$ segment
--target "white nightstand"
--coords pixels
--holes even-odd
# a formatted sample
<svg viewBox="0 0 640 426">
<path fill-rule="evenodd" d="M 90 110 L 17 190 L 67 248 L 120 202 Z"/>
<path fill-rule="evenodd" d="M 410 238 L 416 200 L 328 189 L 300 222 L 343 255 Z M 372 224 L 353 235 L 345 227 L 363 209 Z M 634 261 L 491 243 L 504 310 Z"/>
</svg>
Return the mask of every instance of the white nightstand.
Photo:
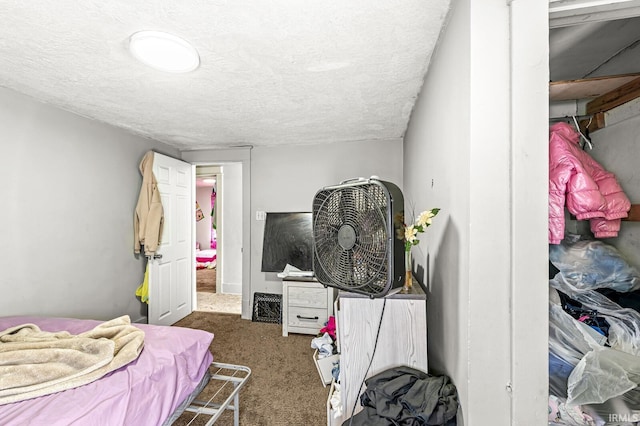
<svg viewBox="0 0 640 426">
<path fill-rule="evenodd" d="M 314 280 L 301 281 L 286 279 L 283 282 L 283 310 L 282 314 L 283 336 L 288 336 L 288 333 L 296 333 L 316 335 L 325 324 L 330 316 L 333 315 L 333 303 L 337 293 L 333 287 L 326 287 Z"/>
</svg>

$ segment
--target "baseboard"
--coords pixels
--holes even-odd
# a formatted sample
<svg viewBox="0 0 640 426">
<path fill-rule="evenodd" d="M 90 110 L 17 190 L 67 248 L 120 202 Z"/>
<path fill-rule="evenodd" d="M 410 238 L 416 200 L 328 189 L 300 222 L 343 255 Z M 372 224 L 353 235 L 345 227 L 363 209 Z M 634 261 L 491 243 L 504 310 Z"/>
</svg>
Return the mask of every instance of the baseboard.
<svg viewBox="0 0 640 426">
<path fill-rule="evenodd" d="M 146 324 L 148 323 L 148 319 L 147 316 L 143 316 L 133 321 L 133 323 Z"/>
</svg>

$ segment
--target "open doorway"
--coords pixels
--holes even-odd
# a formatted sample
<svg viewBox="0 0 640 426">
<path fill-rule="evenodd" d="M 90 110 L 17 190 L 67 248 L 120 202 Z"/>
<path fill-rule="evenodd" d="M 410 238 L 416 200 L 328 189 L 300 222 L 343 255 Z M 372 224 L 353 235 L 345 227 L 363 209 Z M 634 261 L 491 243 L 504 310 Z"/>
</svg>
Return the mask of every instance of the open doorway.
<svg viewBox="0 0 640 426">
<path fill-rule="evenodd" d="M 235 238 L 233 215 L 225 214 L 225 203 L 233 209 L 237 202 L 233 194 L 233 187 L 238 184 L 236 175 L 241 176 L 241 168 L 239 174 L 233 165 L 209 165 L 196 167 L 195 239 L 196 295 L 196 310 L 201 311 L 241 314 L 241 264 L 237 266 L 237 259 L 234 260 L 235 249 L 233 242 Z M 225 198 L 225 188 L 231 194 Z M 230 236 L 225 245 L 224 235 Z M 237 280 L 239 270 L 240 276 Z"/>
</svg>

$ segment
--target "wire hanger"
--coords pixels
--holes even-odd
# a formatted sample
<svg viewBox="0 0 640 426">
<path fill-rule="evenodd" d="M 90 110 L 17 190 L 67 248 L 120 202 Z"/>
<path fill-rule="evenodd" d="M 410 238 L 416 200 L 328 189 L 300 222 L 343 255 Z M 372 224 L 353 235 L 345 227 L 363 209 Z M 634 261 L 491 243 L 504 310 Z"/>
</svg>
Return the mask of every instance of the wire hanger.
<svg viewBox="0 0 640 426">
<path fill-rule="evenodd" d="M 591 143 L 590 139 L 583 134 L 581 130 L 575 115 L 571 116 L 575 125 L 576 130 L 580 135 L 585 142 L 589 147 L 589 149 L 593 149 L 592 143 Z M 588 128 L 588 127 L 591 123 L 593 117 L 590 117 L 589 123 L 588 123 L 586 127 Z"/>
</svg>

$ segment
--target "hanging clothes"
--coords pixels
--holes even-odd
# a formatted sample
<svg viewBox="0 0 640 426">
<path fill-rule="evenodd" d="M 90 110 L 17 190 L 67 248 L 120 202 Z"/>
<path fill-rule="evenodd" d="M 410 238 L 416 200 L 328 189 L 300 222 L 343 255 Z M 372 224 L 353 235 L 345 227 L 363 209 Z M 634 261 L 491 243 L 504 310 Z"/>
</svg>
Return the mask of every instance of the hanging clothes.
<svg viewBox="0 0 640 426">
<path fill-rule="evenodd" d="M 559 244 L 564 237 L 565 221 L 565 204 L 570 213 L 575 215 L 578 220 L 590 220 L 591 230 L 596 238 L 608 238 L 618 236 L 621 218 L 627 217 L 631 204 L 618 182 L 614 174 L 606 170 L 587 153 L 581 149 L 579 143 L 580 135 L 569 123 L 559 122 L 550 127 L 549 153 L 549 244 Z"/>
<path fill-rule="evenodd" d="M 143 281 L 140 285 L 136 290 L 135 294 L 140 297 L 140 300 L 145 303 L 148 303 L 149 297 L 149 263 L 147 262 Z"/>
<path fill-rule="evenodd" d="M 161 238 L 164 218 L 160 194 L 153 171 L 154 151 L 149 151 L 144 156 L 139 166 L 143 179 L 138 201 L 136 207 L 134 217 L 134 252 L 139 254 L 143 245 L 145 255 L 150 256 L 156 253 Z"/>
</svg>

